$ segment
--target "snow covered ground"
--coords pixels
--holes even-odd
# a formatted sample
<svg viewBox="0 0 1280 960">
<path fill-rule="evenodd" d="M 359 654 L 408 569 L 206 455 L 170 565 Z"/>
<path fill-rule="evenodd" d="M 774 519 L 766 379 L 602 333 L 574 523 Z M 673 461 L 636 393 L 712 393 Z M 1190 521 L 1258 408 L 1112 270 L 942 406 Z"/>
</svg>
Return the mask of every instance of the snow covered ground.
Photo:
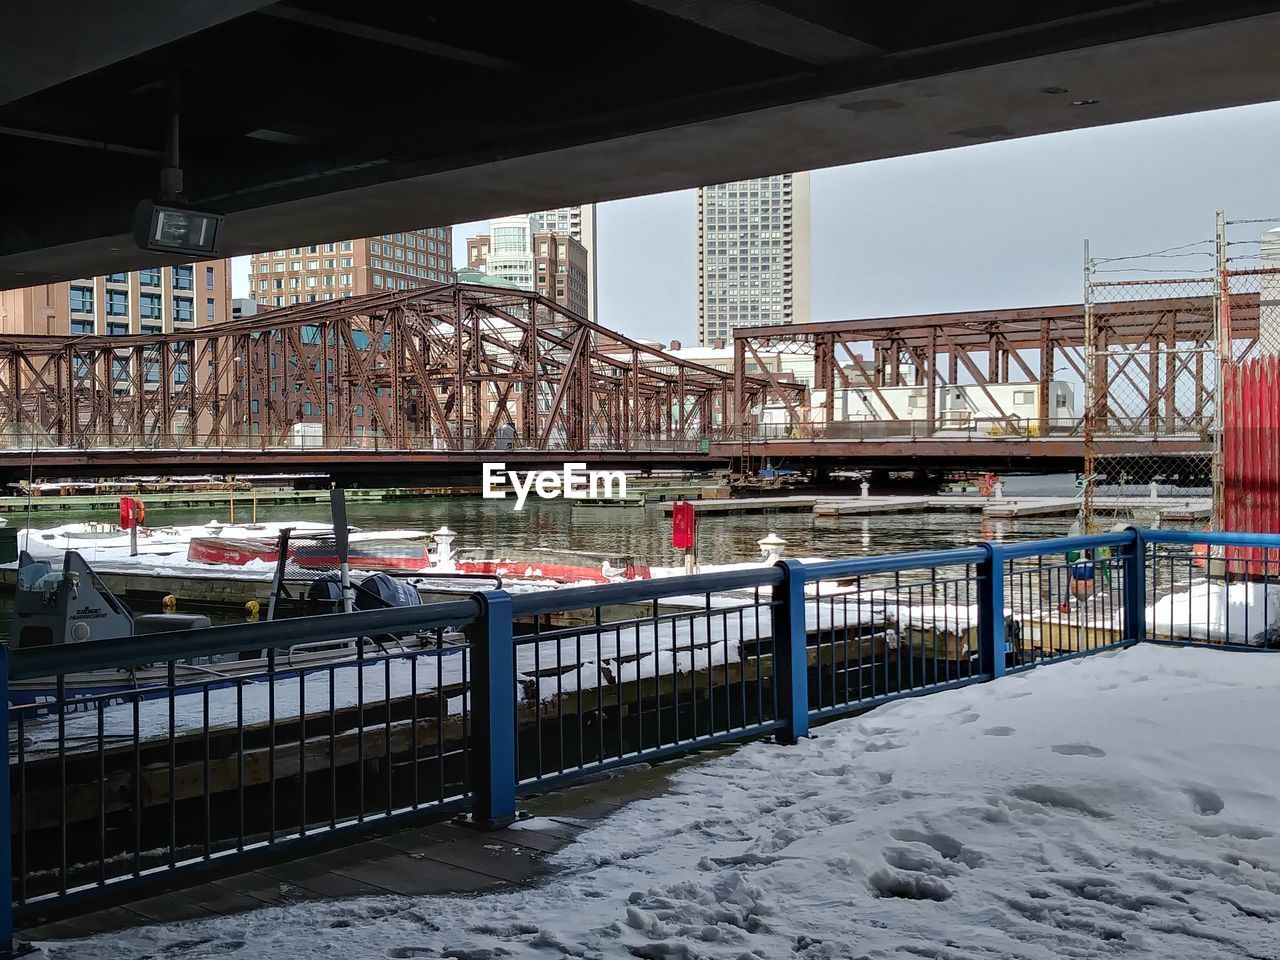
<svg viewBox="0 0 1280 960">
<path fill-rule="evenodd" d="M 837 960 L 841 958 L 985 958 L 1144 957 L 1165 959 L 1280 956 L 1280 748 L 1273 733 L 1280 703 L 1280 655 L 1144 646 L 1055 665 L 992 683 L 895 703 L 858 718 L 827 725 L 797 747 L 757 743 L 679 773 L 669 795 L 632 804 L 555 856 L 555 874 L 533 889 L 480 897 L 371 899 L 298 905 L 193 923 L 135 929 L 82 942 L 40 945 L 50 960 L 138 960 L 155 957 L 296 959 L 613 957 Z"/>
</svg>

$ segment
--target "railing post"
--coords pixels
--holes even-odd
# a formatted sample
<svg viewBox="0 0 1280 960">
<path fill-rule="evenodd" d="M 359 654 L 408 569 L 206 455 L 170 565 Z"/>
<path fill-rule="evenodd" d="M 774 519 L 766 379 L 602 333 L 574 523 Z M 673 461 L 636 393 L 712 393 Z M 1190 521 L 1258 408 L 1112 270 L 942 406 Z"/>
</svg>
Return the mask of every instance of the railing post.
<svg viewBox="0 0 1280 960">
<path fill-rule="evenodd" d="M 978 586 L 978 618 L 979 660 L 980 672 L 994 679 L 1005 675 L 1007 665 L 1007 643 L 1004 612 L 1004 570 L 1005 564 L 1003 548 L 998 542 L 984 541 L 978 545 L 987 551 L 987 557 L 977 564 Z"/>
<path fill-rule="evenodd" d="M 472 775 L 472 824 L 483 829 L 499 829 L 516 820 L 515 791 L 517 774 L 515 748 L 516 724 L 516 694 L 512 607 L 510 595 L 501 589 L 474 594 L 473 598 L 480 604 L 481 613 L 470 629 L 472 723 L 471 727 Z"/>
<path fill-rule="evenodd" d="M 1132 533 L 1133 541 L 1122 548 L 1124 579 L 1123 602 L 1123 639 L 1138 641 L 1146 639 L 1146 543 L 1141 530 L 1130 526 L 1125 532 Z"/>
<path fill-rule="evenodd" d="M 809 733 L 808 667 L 804 585 L 806 569 L 795 559 L 781 559 L 774 565 L 782 571 L 782 582 L 773 588 L 772 623 L 773 676 L 779 717 L 785 724 L 776 737 L 780 743 L 793 744 Z"/>
<path fill-rule="evenodd" d="M 12 818 L 8 753 L 0 767 L 0 957 L 6 960 L 13 955 L 13 943 L 14 927 L 12 893 L 12 856 L 11 852 Z M 9 651 L 7 645 L 0 644 L 0 708 L 3 712 L 4 743 L 8 744 L 10 724 L 9 707 Z"/>
</svg>

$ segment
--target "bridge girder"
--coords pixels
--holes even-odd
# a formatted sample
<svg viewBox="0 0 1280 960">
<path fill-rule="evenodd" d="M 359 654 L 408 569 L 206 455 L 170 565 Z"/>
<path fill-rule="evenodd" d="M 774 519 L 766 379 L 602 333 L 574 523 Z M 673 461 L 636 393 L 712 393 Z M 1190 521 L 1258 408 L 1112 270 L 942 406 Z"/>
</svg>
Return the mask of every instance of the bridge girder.
<svg viewBox="0 0 1280 960">
<path fill-rule="evenodd" d="M 374 446 L 381 450 L 631 450 L 649 445 L 696 446 L 722 428 L 732 407 L 733 376 L 684 360 L 590 322 L 537 294 L 458 284 L 441 284 L 415 290 L 301 305 L 215 326 L 155 335 L 0 338 L 0 442 L 9 447 L 157 447 L 177 450 L 311 445 L 327 449 Z M 805 386 L 750 377 L 738 385 L 751 405 L 784 393 L 792 403 L 804 400 Z"/>
</svg>

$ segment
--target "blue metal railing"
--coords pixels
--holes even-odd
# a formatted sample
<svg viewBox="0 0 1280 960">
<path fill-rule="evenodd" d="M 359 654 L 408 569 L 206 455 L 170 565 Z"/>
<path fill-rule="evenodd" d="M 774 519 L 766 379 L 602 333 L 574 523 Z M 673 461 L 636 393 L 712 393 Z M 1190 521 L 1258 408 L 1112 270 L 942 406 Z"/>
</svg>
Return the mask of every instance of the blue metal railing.
<svg viewBox="0 0 1280 960">
<path fill-rule="evenodd" d="M 0 793 L 12 829 L 0 845 L 0 874 L 13 880 L 0 912 L 0 943 L 8 942 L 14 921 L 115 888 L 204 869 L 396 819 L 467 811 L 479 825 L 497 828 L 515 817 L 517 797 L 592 772 L 710 744 L 772 734 L 785 744 L 806 736 L 811 722 L 1143 640 L 1250 647 L 1280 646 L 1280 537 L 1131 530 L 1110 534 L 810 563 L 793 561 L 702 575 L 517 594 L 495 589 L 450 603 L 0 652 L 10 756 Z"/>
</svg>

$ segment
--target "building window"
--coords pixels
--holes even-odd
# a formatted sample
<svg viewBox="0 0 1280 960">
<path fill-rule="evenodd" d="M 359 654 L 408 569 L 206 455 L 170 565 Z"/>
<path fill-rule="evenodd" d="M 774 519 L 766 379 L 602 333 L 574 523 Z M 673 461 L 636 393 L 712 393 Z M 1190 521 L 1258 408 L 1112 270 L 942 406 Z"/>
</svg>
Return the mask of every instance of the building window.
<svg viewBox="0 0 1280 960">
<path fill-rule="evenodd" d="M 258 271 L 261 274 L 265 274 L 270 272 L 270 265 L 265 263 L 264 263 L 259 266 Z"/>
<path fill-rule="evenodd" d="M 335 252 L 335 244 L 331 243 L 324 244 L 324 253 L 331 253 Z"/>
<path fill-rule="evenodd" d="M 151 324 L 142 324 L 140 327 L 140 333 L 147 335 L 157 335 L 163 333 L 161 325 Z"/>
<path fill-rule="evenodd" d="M 190 322 L 194 320 L 194 314 L 193 299 L 189 297 L 174 297 L 173 302 L 173 307 L 174 313 L 173 318 L 175 322 Z"/>
<path fill-rule="evenodd" d="M 308 254 L 314 254 L 318 252 L 318 248 L 317 245 L 308 245 Z"/>
<path fill-rule="evenodd" d="M 108 322 L 106 328 L 107 334 L 113 336 L 123 336 L 129 334 L 129 327 L 128 323 L 112 322 Z"/>
<path fill-rule="evenodd" d="M 174 289 L 189 290 L 193 289 L 194 282 L 193 277 L 193 268 L 190 266 L 173 267 L 173 285 Z"/>
<path fill-rule="evenodd" d="M 94 291 L 92 287 L 72 286 L 70 290 L 70 311 L 81 313 L 94 313 Z"/>
<path fill-rule="evenodd" d="M 128 316 L 129 310 L 129 299 L 128 292 L 121 290 L 107 290 L 107 316 Z"/>
<path fill-rule="evenodd" d="M 90 335 L 95 333 L 95 325 L 93 320 L 73 319 L 70 324 L 70 330 L 72 335 Z"/>
<path fill-rule="evenodd" d="M 332 258 L 328 258 L 324 260 L 324 269 L 329 270 L 333 270 L 335 266 L 335 260 Z"/>
<path fill-rule="evenodd" d="M 158 269 L 142 269 L 138 274 L 140 286 L 151 287 L 159 287 L 161 284 L 161 271 Z"/>
<path fill-rule="evenodd" d="M 206 289 L 210 290 L 214 290 L 214 279 L 215 271 L 213 267 L 206 267 L 205 270 Z"/>
<path fill-rule="evenodd" d="M 341 274 L 339 279 L 340 285 L 345 286 L 350 286 L 352 282 L 352 274 Z"/>
<path fill-rule="evenodd" d="M 353 266 L 353 258 L 349 257 L 342 257 L 340 260 L 340 266 L 344 268 L 349 268 Z"/>
<path fill-rule="evenodd" d="M 318 278 L 315 276 L 306 276 L 305 286 L 309 288 L 315 288 L 318 284 Z"/>
<path fill-rule="evenodd" d="M 206 299 L 206 306 L 205 317 L 206 321 L 211 322 L 215 319 L 215 300 L 210 298 L 211 299 Z"/>
<path fill-rule="evenodd" d="M 290 261 L 289 267 L 290 271 L 296 272 L 302 270 L 302 261 L 298 260 L 293 260 L 295 261 Z"/>
<path fill-rule="evenodd" d="M 285 272 L 286 268 L 285 263 L 281 262 L 277 262 L 273 264 L 273 272 L 281 273 Z"/>
<path fill-rule="evenodd" d="M 117 273 L 111 273 L 106 276 L 106 282 L 111 283 L 127 283 L 128 278 L 126 273 L 121 272 Z"/>
<path fill-rule="evenodd" d="M 161 294 L 145 293 L 140 294 L 140 316 L 145 319 L 162 319 L 162 299 Z"/>
<path fill-rule="evenodd" d="M 319 270 L 319 260 L 307 260 L 307 270 Z"/>
<path fill-rule="evenodd" d="M 342 252 L 351 252 L 353 248 L 352 241 L 342 241 L 340 248 Z"/>
<path fill-rule="evenodd" d="M 373 285 L 377 287 L 383 287 L 383 277 L 379 274 L 373 274 Z"/>
</svg>

